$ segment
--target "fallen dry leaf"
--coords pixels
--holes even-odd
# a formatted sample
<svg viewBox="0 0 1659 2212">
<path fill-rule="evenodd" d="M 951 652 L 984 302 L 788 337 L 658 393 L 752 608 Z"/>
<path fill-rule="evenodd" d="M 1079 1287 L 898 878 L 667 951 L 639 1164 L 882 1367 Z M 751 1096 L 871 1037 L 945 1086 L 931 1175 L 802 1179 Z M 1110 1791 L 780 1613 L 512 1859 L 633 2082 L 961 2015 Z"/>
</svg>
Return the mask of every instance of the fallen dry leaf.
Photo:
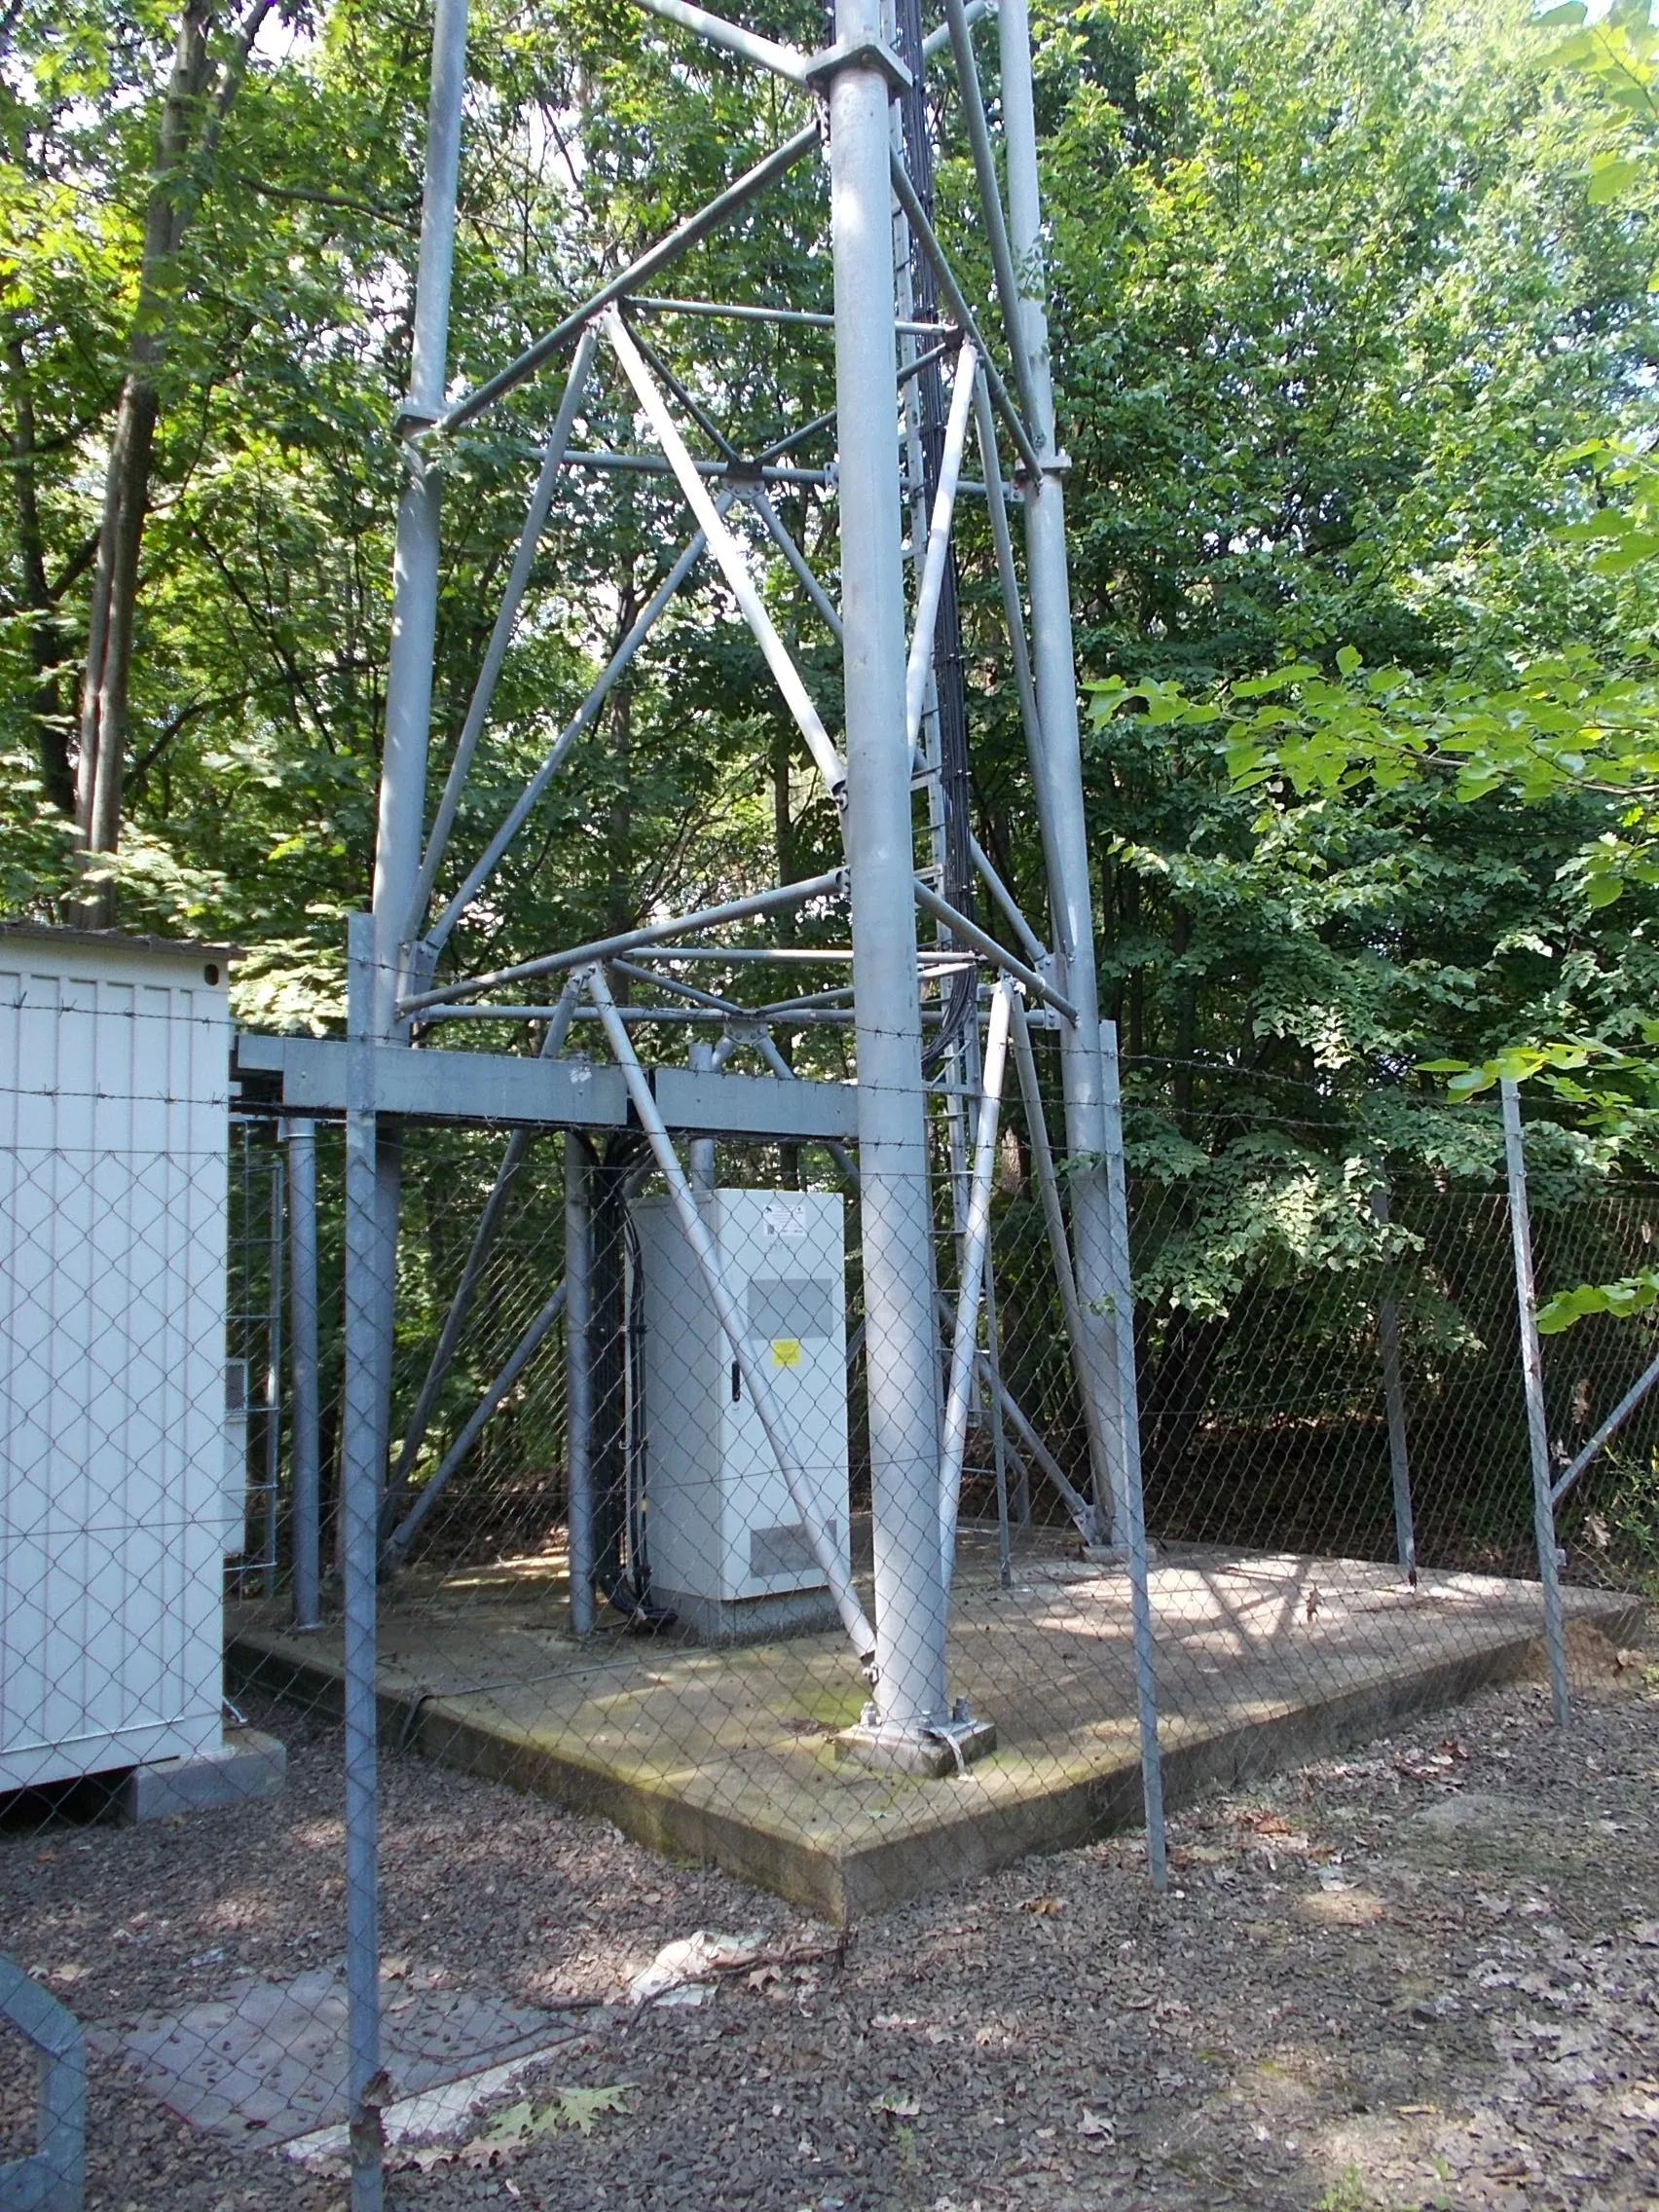
<svg viewBox="0 0 1659 2212">
<path fill-rule="evenodd" d="M 506 2109 L 476 2139 L 479 2146 L 498 2146 L 528 2141 L 567 2125 L 573 2125 L 585 2136 L 592 2135 L 599 2114 L 627 2114 L 626 2094 L 638 2084 L 618 2083 L 590 2088 L 575 2086 L 557 2089 L 549 2100 L 533 2105 L 528 2099 Z"/>
<path fill-rule="evenodd" d="M 921 2109 L 918 2097 L 889 2090 L 872 2102 L 870 2109 L 873 2114 L 902 2119 L 912 2119 L 919 2115 Z"/>
</svg>

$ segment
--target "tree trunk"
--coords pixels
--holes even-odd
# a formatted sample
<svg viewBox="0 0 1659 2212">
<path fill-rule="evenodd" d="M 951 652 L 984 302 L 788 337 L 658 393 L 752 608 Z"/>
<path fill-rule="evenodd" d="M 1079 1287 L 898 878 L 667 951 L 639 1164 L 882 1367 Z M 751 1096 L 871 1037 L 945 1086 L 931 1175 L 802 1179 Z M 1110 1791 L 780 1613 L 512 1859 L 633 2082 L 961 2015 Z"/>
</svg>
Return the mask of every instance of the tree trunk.
<svg viewBox="0 0 1659 2212">
<path fill-rule="evenodd" d="M 193 134 L 193 112 L 212 78 L 208 44 L 215 0 L 186 0 L 179 20 L 146 210 L 137 295 L 105 478 L 81 693 L 75 804 L 82 843 L 88 856 L 116 852 L 120 833 L 138 570 L 159 406 L 157 377 L 165 357 L 178 251 L 201 182 L 271 0 L 254 0 L 238 26 L 231 55 L 211 108 Z M 113 882 L 94 875 L 81 908 L 82 920 L 107 928 L 115 918 Z"/>
<path fill-rule="evenodd" d="M 1183 973 L 1176 979 L 1177 1019 L 1173 1047 L 1176 1065 L 1173 1087 L 1176 1124 L 1186 1136 L 1192 1137 L 1195 1097 L 1193 1061 L 1197 1047 L 1197 984 Z M 1172 948 L 1176 964 L 1183 963 L 1191 945 L 1193 917 L 1184 906 L 1175 907 L 1172 917 Z"/>
<path fill-rule="evenodd" d="M 21 338 L 14 329 L 7 342 L 7 358 L 13 384 L 16 426 L 9 442 L 14 486 L 18 549 L 22 574 L 22 603 L 27 617 L 32 677 L 30 706 L 43 783 L 49 802 L 67 815 L 74 809 L 74 786 L 66 724 L 61 713 L 58 672 L 61 659 L 55 600 L 48 580 L 38 500 L 36 435 L 30 373 Z"/>
</svg>

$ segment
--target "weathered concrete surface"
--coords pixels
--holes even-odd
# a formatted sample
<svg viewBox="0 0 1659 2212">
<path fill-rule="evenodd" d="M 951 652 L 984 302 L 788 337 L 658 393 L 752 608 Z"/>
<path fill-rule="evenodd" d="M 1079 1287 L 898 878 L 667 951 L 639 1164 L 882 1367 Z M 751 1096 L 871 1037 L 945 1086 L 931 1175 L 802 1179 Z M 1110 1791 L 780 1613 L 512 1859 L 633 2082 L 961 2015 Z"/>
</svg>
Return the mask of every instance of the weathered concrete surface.
<svg viewBox="0 0 1659 2212">
<path fill-rule="evenodd" d="M 607 1633 L 580 1648 L 564 1634 L 563 1590 L 544 1558 L 395 1591 L 382 1612 L 381 1708 L 385 1741 L 602 1815 L 666 1854 L 709 1860 L 834 1921 L 849 1921 L 1036 1851 L 1057 1849 L 1140 1818 L 1127 1585 L 1120 1568 L 1051 1556 L 1021 1556 L 1008 1592 L 970 1556 L 959 1572 L 952 1616 L 951 1687 L 997 1727 L 998 1749 L 963 1775 L 934 1781 L 867 1770 L 834 1756 L 832 1736 L 858 1718 L 866 1687 L 840 1635 L 716 1650 Z M 1425 1571 L 1414 1592 L 1388 1567 L 1345 1560 L 1195 1551 L 1163 1557 L 1153 1575 L 1166 1793 L 1170 1801 L 1376 1735 L 1410 1713 L 1445 1704 L 1527 1669 L 1542 1623 L 1536 1584 Z M 232 1678 L 339 1710 L 339 1631 L 298 1636 L 250 1607 L 233 1625 Z M 1625 1597 L 1569 1589 L 1568 1615 L 1622 1644 L 1641 1635 L 1641 1607 Z"/>
<path fill-rule="evenodd" d="M 250 1727 L 226 1727 L 221 1749 L 202 1755 L 134 1767 L 120 1777 L 115 1795 L 116 1818 L 129 1823 L 155 1821 L 182 1814 L 213 1810 L 276 1793 L 283 1786 L 286 1772 L 286 1754 L 281 1743 Z"/>
</svg>

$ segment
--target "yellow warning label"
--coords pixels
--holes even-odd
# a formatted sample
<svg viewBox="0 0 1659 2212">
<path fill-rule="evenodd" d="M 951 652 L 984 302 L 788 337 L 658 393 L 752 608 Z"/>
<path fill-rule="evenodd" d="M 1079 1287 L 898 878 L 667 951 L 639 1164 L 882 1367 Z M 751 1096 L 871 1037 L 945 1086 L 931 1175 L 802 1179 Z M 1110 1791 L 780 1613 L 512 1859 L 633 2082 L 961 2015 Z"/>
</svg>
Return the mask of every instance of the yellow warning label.
<svg viewBox="0 0 1659 2212">
<path fill-rule="evenodd" d="M 771 1353 L 774 1367 L 796 1367 L 800 1360 L 800 1345 L 798 1340 L 791 1338 L 780 1338 L 771 1341 Z"/>
</svg>

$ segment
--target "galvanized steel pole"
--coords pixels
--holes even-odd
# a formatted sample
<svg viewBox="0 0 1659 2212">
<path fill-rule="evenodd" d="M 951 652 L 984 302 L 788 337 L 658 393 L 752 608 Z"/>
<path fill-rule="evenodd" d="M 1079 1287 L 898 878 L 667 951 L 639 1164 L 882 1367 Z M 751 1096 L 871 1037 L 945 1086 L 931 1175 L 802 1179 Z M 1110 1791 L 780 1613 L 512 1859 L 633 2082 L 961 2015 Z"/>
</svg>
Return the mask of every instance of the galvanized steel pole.
<svg viewBox="0 0 1659 2212">
<path fill-rule="evenodd" d="M 1116 1343 L 1122 1426 L 1124 1518 L 1114 1535 L 1126 1551 L 1130 1590 L 1144 1809 L 1148 1832 L 1149 1873 L 1153 1888 L 1161 1893 L 1168 1884 L 1149 1551 L 1145 1523 L 1134 1353 L 1134 1318 L 1116 1025 L 1105 1021 L 1099 1025 L 1103 1115 L 1106 1135 L 1107 1186 L 1113 1272 L 1109 1310 Z"/>
<path fill-rule="evenodd" d="M 438 589 L 440 480 L 410 437 L 443 413 L 467 22 L 466 0 L 435 0 L 424 190 L 415 303 L 410 388 L 401 415 L 407 474 L 399 508 L 394 558 L 392 613 L 373 894 L 376 967 L 375 1034 L 387 1037 L 393 1032 L 403 936 L 411 911 L 421 865 Z"/>
<path fill-rule="evenodd" d="M 989 1019 L 970 1186 L 965 1213 L 955 1323 L 946 1399 L 939 1504 L 941 1571 L 947 1591 L 953 1576 L 960 1495 L 977 1356 L 978 1318 L 987 1262 L 992 1188 L 1011 1014 L 1015 995 L 1014 985 L 1005 977 L 996 987 Z"/>
<path fill-rule="evenodd" d="M 343 1478 L 345 1617 L 348 2071 L 352 2212 L 382 2212 L 383 2181 L 377 2081 L 381 2069 L 379 1994 L 376 1577 L 381 1493 L 387 1466 L 400 1161 L 396 1141 L 377 1141 L 371 1046 L 394 1034 L 404 932 L 420 869 L 438 586 L 439 484 L 411 444 L 395 547 L 392 622 L 371 917 L 353 917 L 350 936 L 349 1031 L 354 1051 L 346 1135 L 346 1396 Z M 432 421 L 442 412 L 465 52 L 466 0 L 435 0 L 424 205 L 405 428 Z"/>
<path fill-rule="evenodd" d="M 1533 1500 L 1534 1530 L 1542 1593 L 1546 1653 L 1554 1722 L 1565 1727 L 1568 1717 L 1568 1679 L 1540 1347 L 1536 1323 L 1536 1298 L 1527 1193 L 1524 1142 L 1518 1086 L 1505 1078 L 1500 1084 L 1525 1402 Z"/>
<path fill-rule="evenodd" d="M 1093 935 L 1093 914 L 1081 765 L 1062 471 L 1056 444 L 1046 311 L 1040 294 L 1022 291 L 1021 329 L 1038 415 L 1032 426 L 1045 465 L 1023 484 L 1035 681 L 1042 741 L 1037 789 L 1051 868 L 1057 983 L 1078 1016 L 1060 1035 L 1075 1261 L 1097 1387 L 1106 1401 L 1108 1433 L 1122 1433 L 1125 1407 L 1110 1306 L 1114 1276 L 1111 1211 L 1104 1161 L 1108 1150 Z M 1005 0 L 999 11 L 1003 118 L 1013 248 L 1023 281 L 1041 280 L 1043 243 L 1029 27 L 1025 0 Z M 1112 1496 L 1095 1501 L 1112 1515 L 1114 1541 L 1124 1542 L 1128 1512 L 1125 1453 L 1114 1455 Z"/>
<path fill-rule="evenodd" d="M 874 56 L 884 30 L 880 0 L 838 0 L 835 31 L 849 57 L 830 81 L 830 160 L 834 289 L 847 776 L 844 829 L 852 907 L 868 1417 L 872 1484 L 878 1711 L 883 1727 L 909 1737 L 946 1719 L 946 1601 L 939 1552 L 938 1493 L 940 1444 L 931 1267 L 931 1217 L 916 958 L 910 763 L 904 721 L 905 636 L 896 424 L 898 400 L 887 79 Z"/>
<path fill-rule="evenodd" d="M 288 1161 L 289 1263 L 290 1287 L 291 1581 L 294 1627 L 308 1630 L 318 1626 L 320 1599 L 320 1491 L 315 1137 L 310 1120 L 291 1120 L 282 1124 Z"/>
<path fill-rule="evenodd" d="M 564 1144 L 565 1251 L 567 1375 L 567 1538 L 571 1631 L 579 1640 L 592 1635 L 595 1623 L 593 1511 L 591 1460 L 591 1220 L 585 1142 L 575 1130 L 566 1130 Z"/>
<path fill-rule="evenodd" d="M 1405 1393 L 1400 1348 L 1398 1298 L 1391 1288 L 1385 1288 L 1378 1304 L 1379 1347 L 1382 1367 L 1397 1554 L 1401 1569 L 1415 1585 L 1417 1569 Z M 1372 1212 L 1379 1225 L 1386 1225 L 1389 1219 L 1389 1195 L 1386 1185 L 1381 1181 L 1373 1188 Z"/>
<path fill-rule="evenodd" d="M 385 1451 L 386 1405 L 379 1335 L 387 1305 L 380 1272 L 388 1255 L 379 1229 L 372 1022 L 376 981 L 373 917 L 361 914 L 350 918 L 348 1024 L 350 1047 L 346 1122 L 344 1385 L 341 1515 L 343 1534 L 346 1896 L 346 1972 L 348 2003 L 348 2089 L 351 2212 L 382 2212 L 383 2189 L 381 2120 L 374 2092 L 381 2066 L 378 1892 L 377 1589 L 378 1516 Z"/>
</svg>

